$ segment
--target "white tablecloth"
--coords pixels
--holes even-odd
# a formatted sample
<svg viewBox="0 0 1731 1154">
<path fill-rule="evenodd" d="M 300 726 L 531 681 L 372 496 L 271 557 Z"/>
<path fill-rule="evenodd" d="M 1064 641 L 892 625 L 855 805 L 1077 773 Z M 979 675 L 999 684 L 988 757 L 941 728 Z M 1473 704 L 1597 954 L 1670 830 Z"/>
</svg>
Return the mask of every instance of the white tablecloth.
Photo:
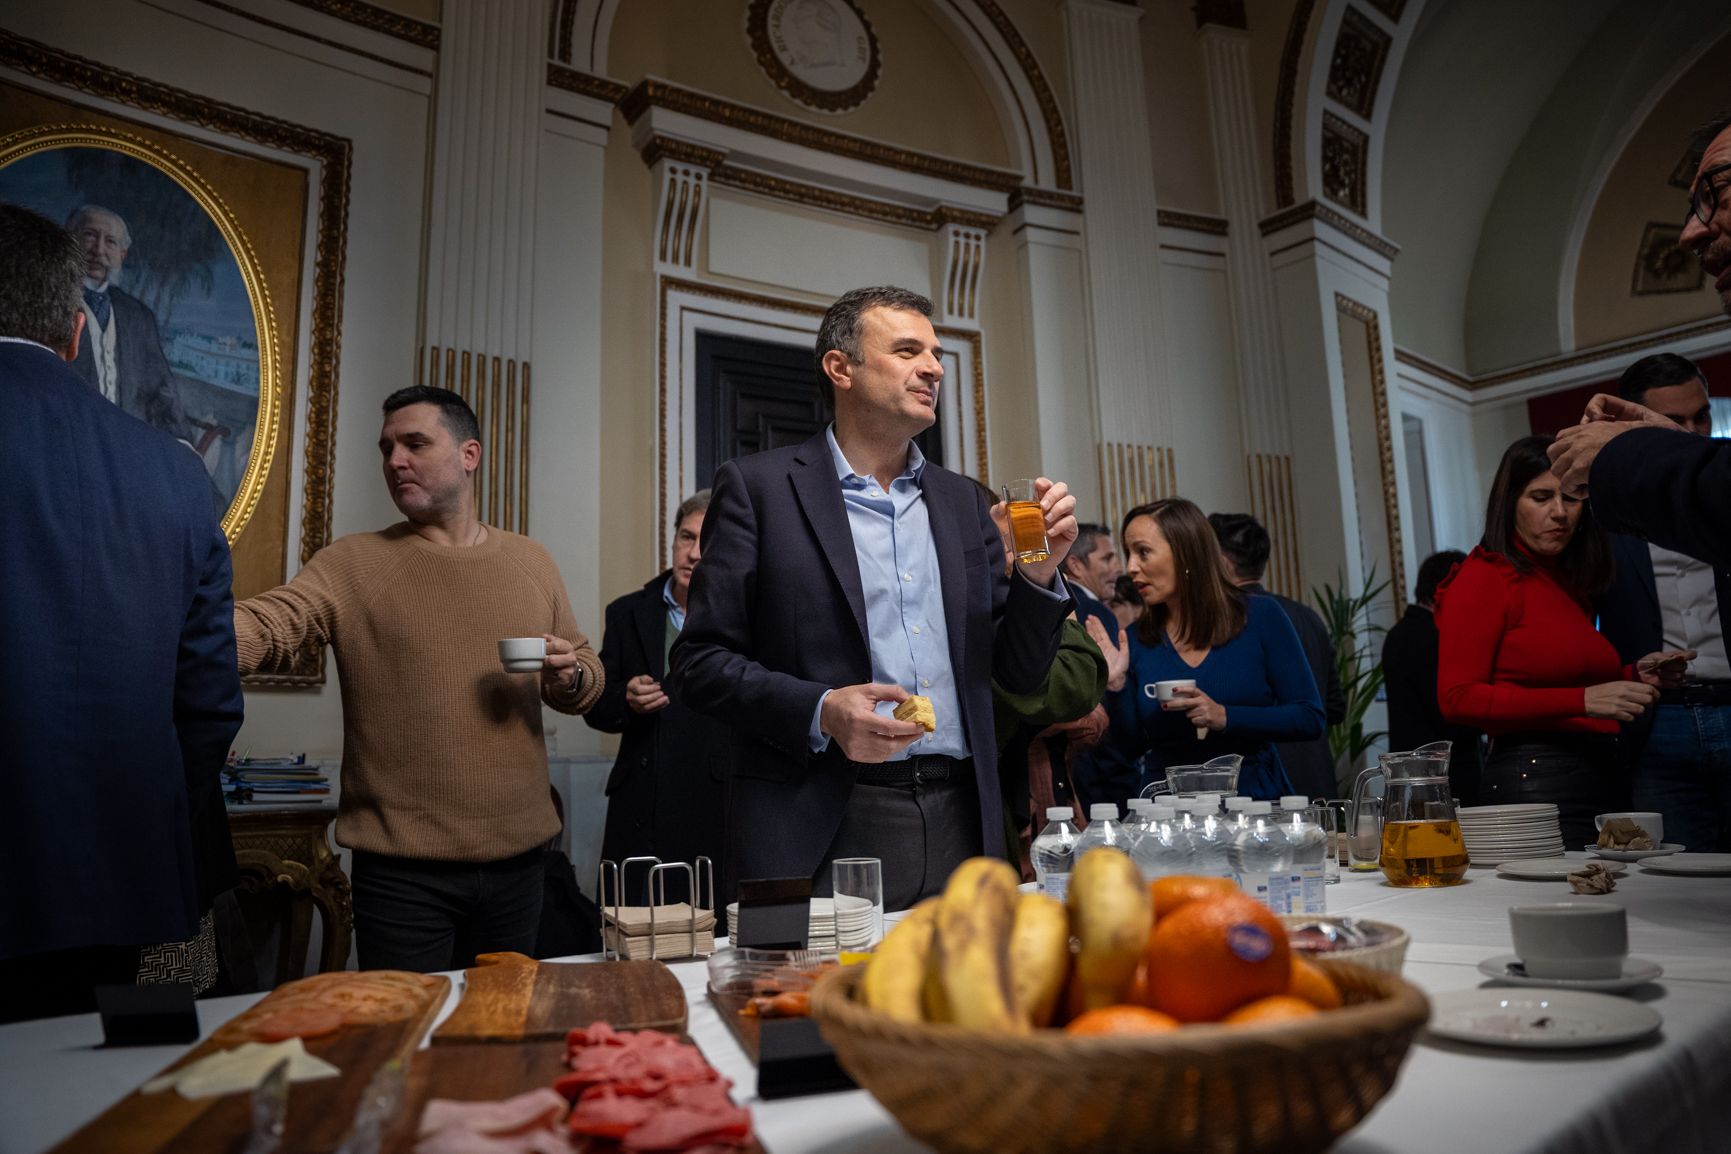
<svg viewBox="0 0 1731 1154">
<path fill-rule="evenodd" d="M 1343 1154 L 1584 1154 L 1588 1152 L 1723 1152 L 1731 1149 L 1731 878 L 1659 877 L 1632 867 L 1609 899 L 1627 907 L 1632 954 L 1660 962 L 1667 972 L 1656 986 L 1635 992 L 1665 1019 L 1662 1034 L 1647 1041 L 1608 1049 L 1547 1051 L 1500 1049 L 1421 1039 L 1413 1048 L 1393 1093 L 1335 1149 Z M 61 1140 L 176 1057 L 184 1047 L 101 1050 L 97 1017 L 90 1015 L 0 1027 L 0 1154 L 35 1154 Z M 1502 879 L 1475 868 L 1467 885 L 1439 890 L 1396 890 L 1375 874 L 1350 875 L 1329 890 L 1330 912 L 1350 912 L 1403 925 L 1413 937 L 1405 976 L 1430 993 L 1472 988 L 1485 982 L 1475 967 L 1485 957 L 1511 952 L 1505 910 L 1511 904 L 1567 898 L 1565 884 Z M 755 1071 L 703 993 L 706 972 L 702 962 L 672 966 L 691 999 L 689 1031 L 712 1063 L 735 1084 L 735 1096 L 752 1106 L 759 1135 L 770 1154 L 858 1154 L 922 1150 L 868 1094 L 859 1091 L 772 1102 L 755 1099 Z M 201 1021 L 207 1032 L 257 999 L 242 996 L 199 1003 Z"/>
</svg>

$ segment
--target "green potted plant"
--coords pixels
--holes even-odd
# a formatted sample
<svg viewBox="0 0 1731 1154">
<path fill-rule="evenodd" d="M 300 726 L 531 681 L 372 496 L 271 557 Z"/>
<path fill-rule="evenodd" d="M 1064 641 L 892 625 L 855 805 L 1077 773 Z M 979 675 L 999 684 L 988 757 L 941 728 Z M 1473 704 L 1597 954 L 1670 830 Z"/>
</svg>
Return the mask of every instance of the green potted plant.
<svg viewBox="0 0 1731 1154">
<path fill-rule="evenodd" d="M 1342 791 L 1349 790 L 1365 751 L 1387 735 L 1384 730 L 1366 731 L 1364 719 L 1383 685 L 1384 675 L 1380 663 L 1374 659 L 1372 640 L 1386 629 L 1371 619 L 1370 609 L 1389 588 L 1389 581 L 1378 582 L 1373 565 L 1357 593 L 1347 591 L 1343 578 L 1339 588 L 1326 584 L 1319 590 L 1313 589 L 1313 599 L 1328 629 L 1337 671 L 1347 703 L 1345 720 L 1329 726 L 1327 737 L 1336 765 L 1337 783 Z"/>
</svg>

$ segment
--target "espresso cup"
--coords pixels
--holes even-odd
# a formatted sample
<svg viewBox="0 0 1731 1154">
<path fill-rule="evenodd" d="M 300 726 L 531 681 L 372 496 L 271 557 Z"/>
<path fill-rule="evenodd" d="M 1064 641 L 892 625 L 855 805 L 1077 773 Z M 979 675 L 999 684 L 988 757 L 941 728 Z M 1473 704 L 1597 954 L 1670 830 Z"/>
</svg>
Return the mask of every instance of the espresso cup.
<svg viewBox="0 0 1731 1154">
<path fill-rule="evenodd" d="M 505 669 L 511 672 L 536 672 L 541 670 L 545 664 L 546 644 L 542 636 L 500 639 L 498 643 L 499 657 Z"/>
<path fill-rule="evenodd" d="M 1560 902 L 1508 907 L 1514 950 L 1531 978 L 1572 980 L 1618 978 L 1629 949 L 1625 908 L 1615 904 L 1579 901 Z"/>
<path fill-rule="evenodd" d="M 1629 811 L 1605 813 L 1596 815 L 1594 820 L 1596 829 L 1602 830 L 1608 820 L 1618 818 L 1629 819 L 1646 832 L 1653 841 L 1656 849 L 1664 845 L 1663 832 L 1663 816 L 1657 812 L 1641 812 Z"/>
<path fill-rule="evenodd" d="M 1162 681 L 1144 687 L 1144 694 L 1163 703 L 1172 700 L 1175 690 L 1183 688 L 1194 688 L 1197 684 L 1194 678 Z"/>
</svg>

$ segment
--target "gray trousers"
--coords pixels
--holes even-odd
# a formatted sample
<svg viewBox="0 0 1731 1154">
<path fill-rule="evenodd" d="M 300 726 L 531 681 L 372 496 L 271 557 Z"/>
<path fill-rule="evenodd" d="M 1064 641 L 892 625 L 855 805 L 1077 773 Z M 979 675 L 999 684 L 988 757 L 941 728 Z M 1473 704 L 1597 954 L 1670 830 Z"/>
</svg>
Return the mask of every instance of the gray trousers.
<svg viewBox="0 0 1731 1154">
<path fill-rule="evenodd" d="M 923 898 L 940 893 L 951 871 L 964 860 L 982 854 L 978 797 L 972 776 L 959 780 L 902 787 L 855 785 L 846 815 L 812 883 L 815 896 L 832 895 L 832 863 L 836 858 L 873 857 L 881 859 L 885 911 L 906 910 Z"/>
</svg>

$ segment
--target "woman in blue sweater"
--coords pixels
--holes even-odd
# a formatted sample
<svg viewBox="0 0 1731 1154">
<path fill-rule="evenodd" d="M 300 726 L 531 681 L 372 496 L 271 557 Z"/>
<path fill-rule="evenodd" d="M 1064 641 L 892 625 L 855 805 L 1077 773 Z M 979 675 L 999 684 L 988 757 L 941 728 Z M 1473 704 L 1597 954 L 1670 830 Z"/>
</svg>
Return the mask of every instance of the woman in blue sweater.
<svg viewBox="0 0 1731 1154">
<path fill-rule="evenodd" d="M 1269 597 L 1242 594 L 1225 576 L 1215 535 L 1199 507 L 1184 499 L 1168 499 L 1133 507 L 1124 518 L 1121 535 L 1127 570 L 1143 599 L 1144 611 L 1136 627 L 1125 630 L 1120 645 L 1128 648 L 1129 666 L 1121 686 L 1109 686 L 1106 703 L 1111 725 L 1110 738 L 1125 758 L 1143 760 L 1142 783 L 1163 778 L 1168 766 L 1198 764 L 1226 753 L 1243 755 L 1238 791 L 1257 799 L 1275 799 L 1292 789 L 1273 742 L 1316 739 L 1325 729 L 1321 699 L 1297 636 L 1280 605 Z M 1194 679 L 1196 687 L 1176 690 L 1168 703 L 1156 700 L 1156 682 Z"/>
</svg>

